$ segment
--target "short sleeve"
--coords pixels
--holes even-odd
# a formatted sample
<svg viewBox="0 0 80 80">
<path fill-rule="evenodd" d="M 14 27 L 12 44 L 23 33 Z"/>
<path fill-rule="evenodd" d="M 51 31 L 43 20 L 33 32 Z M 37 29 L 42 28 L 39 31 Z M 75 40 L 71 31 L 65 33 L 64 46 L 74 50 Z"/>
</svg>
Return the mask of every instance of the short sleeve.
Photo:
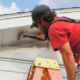
<svg viewBox="0 0 80 80">
<path fill-rule="evenodd" d="M 67 33 L 61 28 L 53 28 L 55 29 L 50 29 L 48 33 L 49 37 L 52 47 L 54 50 L 58 50 L 59 46 L 60 47 L 69 41 L 67 35 Z"/>
</svg>

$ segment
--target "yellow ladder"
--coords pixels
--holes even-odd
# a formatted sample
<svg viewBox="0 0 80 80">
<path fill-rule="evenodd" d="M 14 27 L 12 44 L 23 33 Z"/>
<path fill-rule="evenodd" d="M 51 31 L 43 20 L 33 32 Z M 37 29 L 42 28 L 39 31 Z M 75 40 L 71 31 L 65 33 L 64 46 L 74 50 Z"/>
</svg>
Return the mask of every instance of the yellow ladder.
<svg viewBox="0 0 80 80">
<path fill-rule="evenodd" d="M 28 80 L 63 80 L 61 75 L 59 66 L 56 60 L 49 59 L 43 58 L 36 58 L 31 70 L 31 71 L 28 77 Z"/>
</svg>

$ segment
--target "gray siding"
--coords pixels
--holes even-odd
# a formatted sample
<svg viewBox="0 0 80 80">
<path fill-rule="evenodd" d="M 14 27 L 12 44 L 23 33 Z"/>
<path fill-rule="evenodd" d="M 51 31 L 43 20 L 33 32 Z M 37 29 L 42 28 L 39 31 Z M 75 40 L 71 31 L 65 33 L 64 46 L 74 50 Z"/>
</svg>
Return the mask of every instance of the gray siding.
<svg viewBox="0 0 80 80">
<path fill-rule="evenodd" d="M 32 65 L 35 58 L 38 57 L 48 58 L 52 59 L 56 59 L 60 65 L 61 71 L 61 75 L 62 73 L 63 78 L 66 78 L 65 70 L 64 69 L 64 65 L 63 67 L 61 57 L 59 53 L 60 52 L 54 52 L 50 49 L 52 48 L 45 48 L 47 47 L 43 48 L 39 48 L 34 46 L 33 48 L 25 48 L 27 47 L 22 48 L 18 46 L 19 47 L 5 47 L 1 48 L 0 53 L 0 66 L 1 64 L 0 69 L 0 75 L 2 76 L 6 76 L 4 77 L 0 77 L 0 79 L 7 80 L 11 80 L 9 79 L 15 80 L 19 79 L 22 80 L 26 80 L 27 78 L 28 73 L 31 65 Z"/>
</svg>

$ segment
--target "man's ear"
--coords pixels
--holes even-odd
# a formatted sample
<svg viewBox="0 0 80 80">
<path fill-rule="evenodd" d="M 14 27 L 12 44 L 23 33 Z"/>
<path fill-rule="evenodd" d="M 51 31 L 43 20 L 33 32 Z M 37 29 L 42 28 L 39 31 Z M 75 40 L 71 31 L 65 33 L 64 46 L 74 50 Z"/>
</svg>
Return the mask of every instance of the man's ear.
<svg viewBox="0 0 80 80">
<path fill-rule="evenodd" d="M 42 18 L 40 19 L 41 21 L 41 23 L 43 23 L 47 25 L 50 23 L 46 21 Z"/>
</svg>

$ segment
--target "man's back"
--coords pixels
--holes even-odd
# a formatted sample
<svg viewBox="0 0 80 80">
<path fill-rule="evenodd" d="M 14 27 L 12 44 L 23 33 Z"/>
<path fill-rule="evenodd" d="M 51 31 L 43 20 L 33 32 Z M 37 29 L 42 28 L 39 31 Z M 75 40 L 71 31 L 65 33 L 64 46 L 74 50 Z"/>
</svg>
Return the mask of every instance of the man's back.
<svg viewBox="0 0 80 80">
<path fill-rule="evenodd" d="M 67 22 L 63 21 L 57 21 L 51 25 L 48 32 L 49 34 L 49 36 L 53 49 L 56 50 L 63 45 L 68 42 L 69 42 L 72 50 L 74 54 L 80 54 L 80 24 L 76 23 Z M 60 17 L 56 17 L 55 19 L 62 18 Z"/>
</svg>

